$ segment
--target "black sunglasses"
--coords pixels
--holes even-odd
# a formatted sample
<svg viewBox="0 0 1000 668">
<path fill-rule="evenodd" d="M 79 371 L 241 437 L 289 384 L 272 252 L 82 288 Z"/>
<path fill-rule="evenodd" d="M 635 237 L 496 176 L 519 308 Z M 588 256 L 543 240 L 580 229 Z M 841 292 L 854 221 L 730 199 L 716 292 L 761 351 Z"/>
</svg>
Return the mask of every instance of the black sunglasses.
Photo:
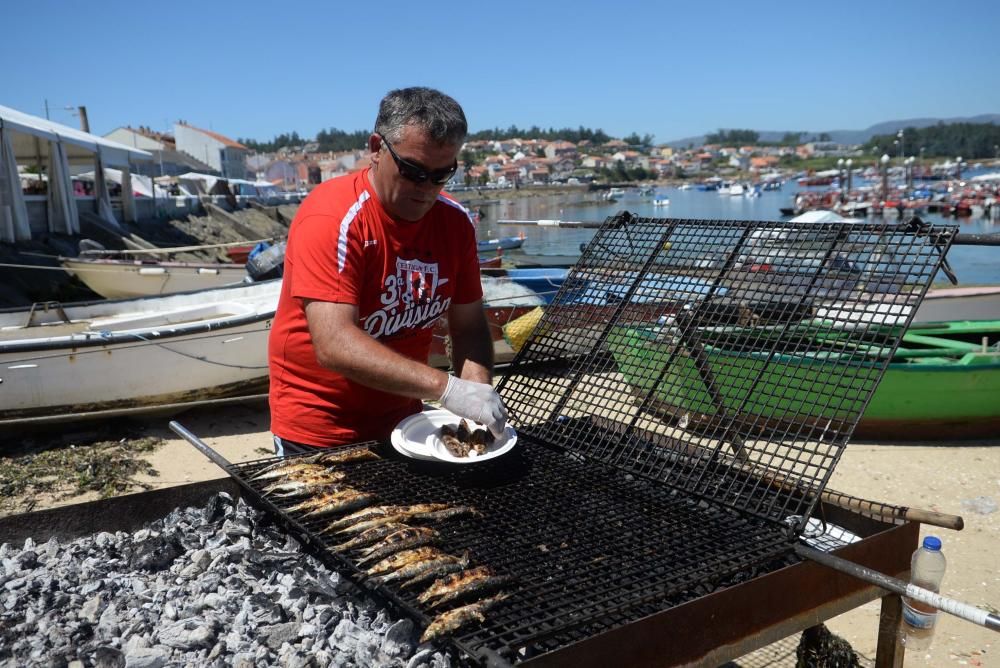
<svg viewBox="0 0 1000 668">
<path fill-rule="evenodd" d="M 458 169 L 457 160 L 452 167 L 437 170 L 429 171 L 416 163 L 400 157 L 394 150 L 392 146 L 384 136 L 379 135 L 382 142 L 388 149 L 402 177 L 416 184 L 421 184 L 428 180 L 435 185 L 445 185 L 454 175 Z"/>
</svg>

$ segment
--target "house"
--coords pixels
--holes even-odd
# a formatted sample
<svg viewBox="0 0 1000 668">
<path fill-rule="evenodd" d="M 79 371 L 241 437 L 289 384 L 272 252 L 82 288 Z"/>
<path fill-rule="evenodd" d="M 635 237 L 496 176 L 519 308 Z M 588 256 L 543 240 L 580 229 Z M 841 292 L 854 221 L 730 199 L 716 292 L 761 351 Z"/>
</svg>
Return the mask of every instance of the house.
<svg viewBox="0 0 1000 668">
<path fill-rule="evenodd" d="M 779 158 L 775 156 L 760 156 L 750 158 L 750 168 L 756 171 L 760 171 L 777 167 L 779 163 Z"/>
<path fill-rule="evenodd" d="M 218 175 L 220 172 L 194 157 L 177 151 L 174 137 L 166 133 L 157 132 L 143 126 L 136 127 L 126 126 L 117 128 L 103 136 L 108 139 L 138 149 L 147 151 L 152 154 L 152 161 L 137 163 L 134 173 L 146 176 L 175 176 L 189 172 L 204 173 Z"/>
<path fill-rule="evenodd" d="M 546 158 L 552 160 L 557 158 L 568 157 L 574 161 L 578 155 L 576 146 L 570 142 L 564 141 L 553 141 L 546 145 L 544 149 Z"/>
<path fill-rule="evenodd" d="M 593 169 L 597 169 L 606 168 L 609 164 L 609 160 L 607 157 L 598 155 L 586 155 L 581 158 L 581 166 Z"/>
<path fill-rule="evenodd" d="M 234 178 L 245 179 L 247 174 L 246 161 L 250 149 L 224 135 L 192 126 L 184 122 L 179 122 L 174 124 L 174 134 L 177 150 L 205 163 L 226 178 Z"/>
</svg>

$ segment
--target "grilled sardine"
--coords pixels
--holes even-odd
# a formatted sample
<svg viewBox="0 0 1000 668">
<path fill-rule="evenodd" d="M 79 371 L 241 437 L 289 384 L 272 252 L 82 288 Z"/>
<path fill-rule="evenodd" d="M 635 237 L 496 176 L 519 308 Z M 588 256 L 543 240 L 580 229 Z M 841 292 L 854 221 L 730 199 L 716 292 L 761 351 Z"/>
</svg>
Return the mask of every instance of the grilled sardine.
<svg viewBox="0 0 1000 668">
<path fill-rule="evenodd" d="M 402 584 L 400 588 L 412 588 L 424 584 L 429 581 L 440 577 L 446 575 L 464 570 L 468 564 L 466 563 L 448 561 L 439 563 L 421 572 Z"/>
<path fill-rule="evenodd" d="M 403 529 L 410 528 L 409 525 L 398 523 L 389 523 L 369 529 L 358 536 L 350 540 L 335 546 L 331 549 L 336 552 L 346 551 L 351 549 L 364 547 L 372 545 L 389 535 Z M 319 533 L 326 533 L 330 527 L 325 528 Z"/>
<path fill-rule="evenodd" d="M 283 462 L 267 467 L 250 478 L 253 480 L 264 480 L 282 478 L 304 473 L 316 473 L 325 472 L 329 470 L 328 468 L 319 464 L 309 463 L 304 463 L 297 461 Z"/>
<path fill-rule="evenodd" d="M 439 537 L 439 532 L 429 527 L 409 527 L 390 534 L 378 543 L 364 550 L 364 557 L 358 561 L 358 565 L 379 560 L 400 551 L 426 545 Z"/>
<path fill-rule="evenodd" d="M 362 448 L 343 451 L 345 450 L 336 449 L 331 452 L 325 452 L 312 455 L 303 458 L 299 460 L 311 463 L 316 463 L 329 465 L 354 463 L 366 461 L 372 461 L 382 459 L 379 455 L 368 449 Z"/>
<path fill-rule="evenodd" d="M 491 598 L 485 599 L 442 613 L 432 621 L 420 638 L 421 643 L 436 639 L 441 636 L 454 631 L 472 621 L 485 622 L 485 612 L 507 598 L 508 594 L 502 592 Z"/>
<path fill-rule="evenodd" d="M 439 597 L 431 603 L 431 608 L 437 608 L 461 600 L 467 600 L 471 598 L 478 598 L 485 594 L 499 589 L 508 585 L 512 582 L 512 578 L 508 576 L 486 575 L 472 578 L 456 586 L 452 589 Z"/>
<path fill-rule="evenodd" d="M 443 557 L 448 555 L 437 548 L 425 546 L 404 551 L 385 558 L 377 563 L 366 571 L 366 575 L 370 576 L 377 575 L 397 570 L 409 564 L 419 561 Z"/>
<path fill-rule="evenodd" d="M 375 499 L 374 495 L 349 488 L 345 488 L 338 491 L 327 493 L 309 499 L 288 509 L 290 511 L 305 512 L 305 517 L 312 517 L 346 511 L 366 505 Z"/>
<path fill-rule="evenodd" d="M 447 554 L 413 562 L 385 575 L 377 576 L 376 580 L 383 584 L 400 580 L 415 580 L 422 577 L 427 573 L 438 572 L 449 566 L 456 566 L 459 570 L 467 567 L 469 562 L 468 554 L 458 557 Z"/>
<path fill-rule="evenodd" d="M 466 584 L 484 578 L 491 577 L 495 575 L 494 571 L 488 566 L 482 566 L 471 569 L 442 578 L 436 581 L 423 593 L 416 599 L 421 603 L 425 603 L 433 599 L 447 594 L 460 588 Z"/>
<path fill-rule="evenodd" d="M 277 496 L 293 496 L 309 494 L 315 489 L 332 486 L 342 481 L 345 476 L 342 472 L 327 472 L 327 473 L 304 475 L 276 481 L 264 487 L 262 491 L 266 494 L 273 494 Z"/>
<path fill-rule="evenodd" d="M 384 517 L 398 515 L 412 506 L 398 505 L 381 505 L 372 507 L 350 514 L 331 524 L 328 528 L 329 531 L 340 529 L 373 519 Z M 446 504 L 434 504 L 446 507 Z"/>
<path fill-rule="evenodd" d="M 361 515 L 362 521 L 351 522 L 337 533 L 352 533 L 366 530 L 370 528 L 391 522 L 400 522 L 412 518 L 418 519 L 435 518 L 434 513 L 446 513 L 455 511 L 447 504 L 420 504 L 409 506 L 383 506 L 384 513 L 373 513 L 373 517 L 367 518 Z M 335 528 L 332 524 L 330 528 Z"/>
</svg>

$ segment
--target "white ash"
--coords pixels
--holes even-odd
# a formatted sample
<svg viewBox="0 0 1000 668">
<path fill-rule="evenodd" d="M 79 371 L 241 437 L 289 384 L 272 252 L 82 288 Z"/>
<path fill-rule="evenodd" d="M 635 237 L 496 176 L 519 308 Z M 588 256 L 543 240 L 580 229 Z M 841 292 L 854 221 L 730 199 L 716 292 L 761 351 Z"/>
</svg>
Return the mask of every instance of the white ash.
<svg viewBox="0 0 1000 668">
<path fill-rule="evenodd" d="M 42 545 L 28 539 L 20 548 L 4 543 L 0 548 L 0 666 L 80 666 L 154 668 L 165 666 L 374 666 L 406 668 L 451 666 L 448 655 L 424 648 L 416 653 L 419 631 L 409 619 L 397 619 L 302 549 L 300 545 L 243 502 L 220 493 L 203 508 L 180 509 L 134 533 L 101 533 L 62 543 L 53 538 Z"/>
</svg>

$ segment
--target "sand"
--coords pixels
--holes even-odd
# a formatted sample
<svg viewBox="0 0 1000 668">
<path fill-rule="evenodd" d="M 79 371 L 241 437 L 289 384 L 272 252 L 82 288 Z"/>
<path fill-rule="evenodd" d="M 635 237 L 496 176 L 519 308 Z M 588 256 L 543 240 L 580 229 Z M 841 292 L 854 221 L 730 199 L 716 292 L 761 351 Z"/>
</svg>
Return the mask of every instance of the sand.
<svg viewBox="0 0 1000 668">
<path fill-rule="evenodd" d="M 964 516 L 965 528 L 960 532 L 924 526 L 922 533 L 941 536 L 949 565 L 942 592 L 973 605 L 1000 606 L 1000 569 L 996 568 L 1000 539 L 1000 511 L 984 514 L 962 504 L 982 496 L 1000 505 L 1000 439 L 963 446 L 853 444 L 848 447 L 835 472 L 829 488 L 864 498 Z M 265 457 L 272 449 L 266 402 L 213 409 L 198 409 L 173 417 L 233 463 Z M 933 666 L 956 665 L 1000 667 L 1000 647 L 997 634 L 942 613 L 932 648 L 924 655 L 908 654 L 905 666 Z M 165 440 L 163 447 L 147 456 L 160 475 L 138 479 L 159 488 L 221 477 L 221 470 L 167 428 L 169 417 L 159 416 L 140 421 L 147 435 L 161 435 Z M 879 602 L 871 603 L 827 622 L 831 630 L 847 639 L 862 656 L 874 660 L 879 610 Z M 782 660 L 762 664 L 757 657 L 751 665 L 795 665 L 784 650 Z M 85 499 L 47 501 L 47 505 L 62 505 Z"/>
</svg>

